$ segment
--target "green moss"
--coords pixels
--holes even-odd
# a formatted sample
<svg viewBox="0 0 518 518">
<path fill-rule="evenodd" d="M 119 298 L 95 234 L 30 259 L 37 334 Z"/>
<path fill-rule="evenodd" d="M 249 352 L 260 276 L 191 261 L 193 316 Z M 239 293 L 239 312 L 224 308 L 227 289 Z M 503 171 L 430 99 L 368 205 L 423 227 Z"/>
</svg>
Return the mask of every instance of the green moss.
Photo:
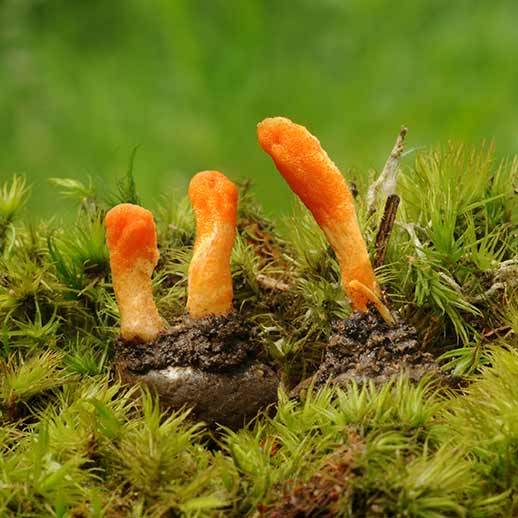
<svg viewBox="0 0 518 518">
<path fill-rule="evenodd" d="M 331 250 L 306 210 L 298 204 L 286 222 L 271 222 L 262 213 L 246 185 L 242 186 L 239 232 L 232 258 L 236 309 L 256 324 L 266 352 L 281 371 L 284 386 L 274 415 L 260 415 L 248 428 L 236 432 L 221 430 L 217 435 L 189 419 L 188 412 L 163 414 L 150 394 L 118 383 L 112 369 L 112 346 L 117 333 L 118 312 L 111 286 L 101 222 L 113 196 L 99 197 L 90 186 L 67 180 L 54 181 L 79 207 L 74 226 L 63 226 L 56 221 L 27 224 L 21 212 L 28 188 L 17 177 L 0 189 L 3 233 L 0 263 L 0 515 L 5 516 L 70 516 L 251 515 L 257 512 L 266 516 L 331 515 L 354 516 L 511 516 L 518 512 L 518 411 L 517 292 L 514 272 L 517 244 L 513 226 L 513 186 L 516 182 L 517 162 L 494 163 L 490 150 L 449 146 L 417 155 L 414 165 L 403 171 L 400 189 L 401 205 L 385 264 L 377 272 L 391 299 L 391 306 L 419 328 L 423 347 L 444 358 L 443 368 L 465 377 L 462 389 L 446 390 L 429 378 L 416 385 L 401 377 L 383 386 L 349 384 L 341 390 L 329 387 L 307 393 L 301 402 L 285 395 L 318 367 L 330 330 L 330 321 L 350 315 L 350 306 L 339 285 L 339 271 Z M 156 210 L 161 258 L 153 281 L 158 307 L 171 320 L 184 312 L 187 273 L 194 237 L 193 219 L 186 200 L 165 203 Z M 356 202 L 371 246 L 377 221 L 365 221 L 362 191 Z M 131 169 L 119 196 L 137 197 Z"/>
</svg>

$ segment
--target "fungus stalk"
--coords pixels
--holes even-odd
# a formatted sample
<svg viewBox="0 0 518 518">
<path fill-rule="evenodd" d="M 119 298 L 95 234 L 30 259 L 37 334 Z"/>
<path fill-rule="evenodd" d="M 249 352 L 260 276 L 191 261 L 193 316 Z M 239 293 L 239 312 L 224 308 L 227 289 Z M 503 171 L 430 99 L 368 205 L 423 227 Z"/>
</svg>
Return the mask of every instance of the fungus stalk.
<svg viewBox="0 0 518 518">
<path fill-rule="evenodd" d="M 230 264 L 231 253 L 236 233 L 238 193 L 236 186 L 221 173 L 216 171 L 203 171 L 192 177 L 188 192 L 196 218 L 196 237 L 193 255 L 189 268 L 187 309 L 191 317 L 200 318 L 210 315 L 226 315 L 232 311 L 232 302 L 233 294 Z"/>
<path fill-rule="evenodd" d="M 127 341 L 137 341 L 148 342 L 154 340 L 165 327 L 163 320 L 160 316 L 153 299 L 151 277 L 159 257 L 155 224 L 151 212 L 139 206 L 128 204 L 120 204 L 110 210 L 105 218 L 107 243 L 110 254 L 110 264 L 115 295 L 120 313 L 121 337 Z"/>
<path fill-rule="evenodd" d="M 385 319 L 392 320 L 388 311 L 380 300 L 380 292 L 368 254 L 366 245 L 359 228 L 352 195 L 341 173 L 322 148 L 318 140 L 304 127 L 282 117 L 264 119 L 258 126 L 258 136 L 260 145 L 272 158 L 277 168 L 290 187 L 311 212 L 335 251 L 340 267 L 343 287 L 350 299 L 354 309 L 367 312 L 367 302 L 373 302 Z"/>
</svg>

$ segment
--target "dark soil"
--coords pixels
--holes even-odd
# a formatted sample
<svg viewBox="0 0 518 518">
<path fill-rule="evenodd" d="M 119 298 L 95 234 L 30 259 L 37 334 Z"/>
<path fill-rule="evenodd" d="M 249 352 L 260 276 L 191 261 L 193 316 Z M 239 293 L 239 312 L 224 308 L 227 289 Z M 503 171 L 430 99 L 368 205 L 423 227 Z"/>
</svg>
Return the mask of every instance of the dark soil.
<svg viewBox="0 0 518 518">
<path fill-rule="evenodd" d="M 419 345 L 416 329 L 402 321 L 398 315 L 393 315 L 396 320 L 395 325 L 389 326 L 374 309 L 366 313 L 355 312 L 350 318 L 335 323 L 333 327 L 334 332 L 330 337 L 324 360 L 315 376 L 315 385 L 321 385 L 329 380 L 337 385 L 353 380 L 360 382 L 372 380 L 379 384 L 387 381 L 395 375 L 405 371 L 413 381 L 418 381 L 427 373 L 441 374 L 439 368 L 431 354 L 422 350 Z"/>
<path fill-rule="evenodd" d="M 278 377 L 272 368 L 260 362 L 254 361 L 242 365 L 229 372 L 209 372 L 189 367 L 170 367 L 158 370 L 151 370 L 142 374 L 135 374 L 130 371 L 119 371 L 124 379 L 130 383 L 145 383 L 158 394 L 162 408 L 177 410 L 183 408 L 191 408 L 191 416 L 211 426 L 218 424 L 224 425 L 233 429 L 238 429 L 257 416 L 258 412 L 277 401 Z"/>
<path fill-rule="evenodd" d="M 210 316 L 202 319 L 192 320 L 187 318 L 180 324 L 173 327 L 150 343 L 135 343 L 118 340 L 116 345 L 117 361 L 124 364 L 127 369 L 137 373 L 147 372 L 152 369 L 161 369 L 172 366 L 192 367 L 211 372 L 221 372 L 228 371 L 259 355 L 260 351 L 255 329 L 241 319 L 234 313 L 227 317 Z"/>
<path fill-rule="evenodd" d="M 277 400 L 278 377 L 274 370 L 260 359 L 262 352 L 253 327 L 241 320 L 238 315 L 233 314 L 228 317 L 210 317 L 194 320 L 185 319 L 182 323 L 170 329 L 151 343 L 141 344 L 118 340 L 116 344 L 117 369 L 122 378 L 128 383 L 144 383 L 158 393 L 162 407 L 175 409 L 190 408 L 193 417 L 210 425 L 221 424 L 235 429 L 241 427 L 261 410 Z"/>
</svg>

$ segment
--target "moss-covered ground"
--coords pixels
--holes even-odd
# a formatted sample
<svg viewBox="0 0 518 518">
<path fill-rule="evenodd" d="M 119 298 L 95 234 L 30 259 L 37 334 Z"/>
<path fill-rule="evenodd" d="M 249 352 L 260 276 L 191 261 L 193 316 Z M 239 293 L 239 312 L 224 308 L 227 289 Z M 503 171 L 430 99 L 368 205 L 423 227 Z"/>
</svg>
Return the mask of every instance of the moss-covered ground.
<svg viewBox="0 0 518 518">
<path fill-rule="evenodd" d="M 291 217 L 275 223 L 266 219 L 253 198 L 253 185 L 241 186 L 239 232 L 232 259 L 236 310 L 258 327 L 264 348 L 283 380 L 278 406 L 260 415 L 245 429 L 212 431 L 189 420 L 188 412 L 162 413 L 152 393 L 120 384 L 113 368 L 113 344 L 118 332 L 118 317 L 110 277 L 103 225 L 104 212 L 119 201 L 139 202 L 131 170 L 116 193 L 96 193 L 91 184 L 54 178 L 57 205 L 63 195 L 77 200 L 78 214 L 73 226 L 55 220 L 35 221 L 22 208 L 31 190 L 19 176 L 6 181 L 0 189 L 0 511 L 2 516 L 308 516 L 514 516 L 518 515 L 518 313 L 516 206 L 517 159 L 497 163 L 490 148 L 449 145 L 421 152 L 400 174 L 398 188 L 401 202 L 384 264 L 376 270 L 391 307 L 418 329 L 422 347 L 436 356 L 443 369 L 461 378 L 458 388 L 444 387 L 430 377 L 415 385 L 402 376 L 383 386 L 351 384 L 340 389 L 328 386 L 291 400 L 289 390 L 314 372 L 323 356 L 332 321 L 350 315 L 350 306 L 340 286 L 338 266 L 321 232 L 303 207 L 295 205 Z M 193 242 L 193 217 L 186 199 L 166 199 L 156 211 L 161 258 L 153 281 L 160 313 L 171 320 L 184 312 L 187 270 Z M 372 250 L 382 207 L 367 217 L 365 185 L 358 185 L 357 208 L 365 236 Z"/>
</svg>

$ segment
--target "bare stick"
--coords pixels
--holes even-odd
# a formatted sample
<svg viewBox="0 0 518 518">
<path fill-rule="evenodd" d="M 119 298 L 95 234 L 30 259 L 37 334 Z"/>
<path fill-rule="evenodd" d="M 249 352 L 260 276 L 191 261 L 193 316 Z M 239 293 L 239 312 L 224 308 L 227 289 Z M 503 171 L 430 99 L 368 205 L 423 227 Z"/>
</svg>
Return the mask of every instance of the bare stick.
<svg viewBox="0 0 518 518">
<path fill-rule="evenodd" d="M 275 291 L 281 291 L 285 292 L 290 290 L 290 285 L 286 283 L 281 280 L 270 277 L 263 274 L 257 274 L 256 279 L 260 286 L 266 290 Z"/>
<path fill-rule="evenodd" d="M 383 216 L 376 236 L 375 247 L 375 254 L 374 267 L 376 268 L 382 265 L 385 259 L 387 248 L 391 233 L 393 228 L 400 199 L 397 194 L 392 194 L 387 197 Z"/>
<path fill-rule="evenodd" d="M 407 128 L 403 126 L 401 128 L 391 153 L 387 160 L 381 173 L 377 179 L 370 185 L 367 195 L 368 217 L 371 217 L 376 211 L 377 200 L 380 192 L 384 193 L 388 197 L 393 194 L 396 194 L 396 186 L 399 162 L 404 149 L 404 143 L 407 132 Z"/>
</svg>

